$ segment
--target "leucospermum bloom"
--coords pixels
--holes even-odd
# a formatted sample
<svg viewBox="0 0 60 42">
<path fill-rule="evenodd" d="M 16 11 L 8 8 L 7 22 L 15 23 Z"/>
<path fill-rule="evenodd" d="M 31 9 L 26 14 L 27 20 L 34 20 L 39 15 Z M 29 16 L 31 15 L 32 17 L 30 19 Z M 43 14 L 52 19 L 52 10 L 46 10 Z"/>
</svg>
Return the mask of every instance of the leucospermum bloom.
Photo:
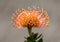
<svg viewBox="0 0 60 42">
<path fill-rule="evenodd" d="M 47 12 L 43 9 L 41 11 L 35 10 L 24 10 L 20 12 L 18 11 L 20 10 L 16 11 L 16 14 L 18 15 L 14 15 L 12 18 L 14 24 L 15 22 L 15 26 L 18 28 L 22 27 L 26 27 L 30 26 L 33 27 L 37 27 L 41 28 L 44 27 L 48 27 L 49 25 L 49 17 Z"/>
</svg>

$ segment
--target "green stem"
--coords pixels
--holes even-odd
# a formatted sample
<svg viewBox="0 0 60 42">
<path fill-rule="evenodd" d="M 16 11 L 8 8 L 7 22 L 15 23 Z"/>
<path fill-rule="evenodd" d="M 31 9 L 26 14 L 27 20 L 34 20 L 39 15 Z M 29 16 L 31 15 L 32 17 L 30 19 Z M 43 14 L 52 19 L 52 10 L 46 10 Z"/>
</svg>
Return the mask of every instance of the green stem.
<svg viewBox="0 0 60 42">
<path fill-rule="evenodd" d="M 32 34 L 32 27 L 28 27 L 28 32 L 30 37 Z"/>
</svg>

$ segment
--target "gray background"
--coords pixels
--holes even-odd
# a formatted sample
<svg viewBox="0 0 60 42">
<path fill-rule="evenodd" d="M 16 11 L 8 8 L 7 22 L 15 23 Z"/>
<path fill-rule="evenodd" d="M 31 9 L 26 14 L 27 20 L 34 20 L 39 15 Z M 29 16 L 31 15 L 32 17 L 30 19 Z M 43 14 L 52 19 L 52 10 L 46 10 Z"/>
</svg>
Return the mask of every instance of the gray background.
<svg viewBox="0 0 60 42">
<path fill-rule="evenodd" d="M 60 0 L 0 0 L 0 42 L 24 42 L 25 38 L 24 40 L 24 36 L 28 36 L 28 32 L 27 32 L 26 28 L 21 29 L 17 29 L 11 25 L 10 20 L 11 22 L 10 17 L 12 16 L 12 12 L 13 14 L 19 7 L 19 9 L 24 8 L 28 9 L 26 8 L 28 7 L 37 6 L 35 7 L 39 6 L 41 9 L 43 7 L 44 8 L 48 11 L 50 18 L 50 20 L 51 24 L 50 22 L 50 27 L 46 29 L 47 28 L 39 29 L 34 28 L 33 30 L 34 32 L 43 33 L 44 39 L 43 37 L 44 42 L 60 42 Z"/>
</svg>

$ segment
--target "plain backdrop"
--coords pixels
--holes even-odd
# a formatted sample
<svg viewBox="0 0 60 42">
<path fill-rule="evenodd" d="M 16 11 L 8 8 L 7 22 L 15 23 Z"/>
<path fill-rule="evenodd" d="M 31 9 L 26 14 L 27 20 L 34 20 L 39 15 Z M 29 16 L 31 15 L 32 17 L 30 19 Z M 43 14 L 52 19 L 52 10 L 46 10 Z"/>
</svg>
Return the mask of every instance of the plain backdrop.
<svg viewBox="0 0 60 42">
<path fill-rule="evenodd" d="M 11 20 L 12 19 L 10 19 L 13 13 L 15 13 L 16 10 L 19 9 L 25 8 L 26 10 L 29 6 L 30 7 L 33 9 L 32 7 L 34 6 L 38 7 L 39 6 L 41 8 L 45 8 L 49 15 L 50 19 L 50 26 L 47 28 L 41 28 L 43 29 L 37 28 L 33 28 L 33 30 L 36 34 L 36 32 L 40 33 L 38 34 L 43 33 L 43 41 L 46 42 L 60 42 L 60 0 L 0 0 L 0 42 L 24 42 L 25 38 L 24 37 L 28 36 L 28 33 L 26 28 L 18 29 L 13 26 L 12 27 Z"/>
</svg>

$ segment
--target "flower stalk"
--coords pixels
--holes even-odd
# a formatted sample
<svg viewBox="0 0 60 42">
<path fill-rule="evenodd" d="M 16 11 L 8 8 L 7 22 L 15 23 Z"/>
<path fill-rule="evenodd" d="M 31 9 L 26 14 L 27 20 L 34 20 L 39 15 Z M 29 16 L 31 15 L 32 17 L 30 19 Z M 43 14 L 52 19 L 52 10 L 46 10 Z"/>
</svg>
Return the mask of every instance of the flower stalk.
<svg viewBox="0 0 60 42">
<path fill-rule="evenodd" d="M 30 37 L 32 34 L 32 28 L 30 27 L 28 27 L 28 32 Z"/>
</svg>

